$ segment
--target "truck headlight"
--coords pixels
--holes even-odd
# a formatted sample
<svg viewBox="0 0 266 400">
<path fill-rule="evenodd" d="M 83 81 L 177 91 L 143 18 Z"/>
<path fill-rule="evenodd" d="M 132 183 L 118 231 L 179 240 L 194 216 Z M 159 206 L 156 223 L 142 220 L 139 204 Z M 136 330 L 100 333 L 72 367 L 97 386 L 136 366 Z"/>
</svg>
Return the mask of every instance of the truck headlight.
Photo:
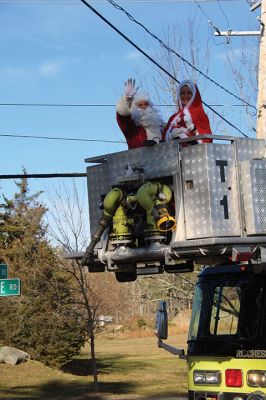
<svg viewBox="0 0 266 400">
<path fill-rule="evenodd" d="M 202 384 L 206 382 L 205 371 L 203 371 L 195 370 L 193 374 L 193 378 L 194 384 Z"/>
<path fill-rule="evenodd" d="M 247 373 L 247 382 L 249 386 L 254 387 L 261 387 L 265 388 L 266 386 L 266 371 L 264 370 L 249 370 Z"/>
<path fill-rule="evenodd" d="M 220 384 L 221 380 L 221 375 L 220 371 L 199 370 L 195 370 L 193 373 L 193 380 L 195 385 L 200 384 L 211 384 L 216 385 Z"/>
</svg>

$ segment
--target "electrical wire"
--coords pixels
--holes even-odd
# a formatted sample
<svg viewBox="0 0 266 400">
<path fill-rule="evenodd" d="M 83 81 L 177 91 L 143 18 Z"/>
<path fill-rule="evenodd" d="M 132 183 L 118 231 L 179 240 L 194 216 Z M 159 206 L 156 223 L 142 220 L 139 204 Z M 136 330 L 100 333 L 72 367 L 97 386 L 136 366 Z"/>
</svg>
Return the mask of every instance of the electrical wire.
<svg viewBox="0 0 266 400">
<path fill-rule="evenodd" d="M 213 42 L 215 45 L 219 45 L 226 44 L 227 46 L 226 53 L 227 51 L 227 58 L 229 62 L 229 65 L 233 73 L 234 74 L 232 75 L 236 75 L 235 71 L 233 68 L 230 58 L 228 50 L 228 44 L 231 49 L 231 51 L 234 57 L 239 59 L 237 60 L 242 63 L 246 69 L 250 72 L 246 66 L 240 59 L 241 58 L 237 57 L 234 51 L 230 42 L 230 31 L 231 33 L 229 26 L 230 25 L 229 20 L 222 7 L 220 0 L 217 0 L 219 5 L 219 7 L 225 18 L 227 23 L 227 31 L 228 33 L 225 40 L 219 43 L 216 43 L 212 34 Z M 218 34 L 220 34 L 220 30 L 214 26 L 213 22 L 209 19 L 209 17 L 205 12 L 198 2 L 198 0 L 194 0 L 194 1 L 207 19 L 208 19 L 209 24 L 215 29 Z M 248 115 L 254 116 L 258 113 L 256 109 L 256 113 L 249 112 L 248 108 L 247 106 L 247 111 L 246 109 Z M 240 93 L 243 99 L 244 96 L 242 88 L 240 88 Z M 237 79 L 236 76 L 235 76 L 236 80 L 237 83 Z"/>
<path fill-rule="evenodd" d="M 35 107 L 115 107 L 115 104 L 77 104 L 55 103 L 0 103 L 0 106 L 16 106 Z"/>
<path fill-rule="evenodd" d="M 157 4 L 164 3 L 172 3 L 191 2 L 195 0 L 120 0 L 122 4 L 123 3 L 159 3 Z M 23 1 L 23 3 L 30 3 L 47 4 L 47 0 L 23 0 Z M 58 3 L 62 4 L 67 3 L 73 3 L 77 1 L 75 0 L 53 0 L 53 3 Z M 3 3 L 9 3 L 7 4 L 14 3 L 21 3 L 22 1 L 22 0 L 0 0 L 0 4 Z M 105 0 L 92 0 L 93 3 L 104 3 L 107 1 Z M 197 1 L 204 2 L 214 2 L 218 0 L 199 0 Z M 234 1 L 239 1 L 237 0 L 221 0 L 225 2 Z"/>
<path fill-rule="evenodd" d="M 217 33 L 220 33 L 220 31 L 218 27 L 216 27 L 211 19 L 205 11 L 201 6 L 202 5 L 200 5 L 198 0 L 193 0 L 203 14 L 207 19 L 209 23 Z"/>
<path fill-rule="evenodd" d="M 220 0 L 218 0 L 218 4 L 221 11 L 224 16 L 227 23 L 227 32 L 226 39 L 225 43 L 228 45 L 230 44 L 231 32 L 229 20 L 227 16 L 224 11 L 220 2 Z"/>
<path fill-rule="evenodd" d="M 7 179 L 22 179 L 35 178 L 42 179 L 63 177 L 66 178 L 72 177 L 74 178 L 85 177 L 88 175 L 85 173 L 46 173 L 40 174 L 34 173 L 36 174 L 14 174 L 0 175 L 0 180 Z"/>
<path fill-rule="evenodd" d="M 229 27 L 230 25 L 229 20 L 227 16 L 224 11 L 222 6 L 220 0 L 218 0 L 218 4 L 221 11 L 224 16 L 227 23 L 227 26 L 228 30 L 230 29 Z"/>
<path fill-rule="evenodd" d="M 138 21 L 129 13 L 122 7 L 117 4 L 114 0 L 107 0 L 113 7 L 123 12 L 130 20 L 138 25 L 142 28 L 152 37 L 159 42 L 159 44 L 169 52 L 174 54 L 179 58 L 185 63 L 189 65 L 190 67 L 196 71 L 206 79 L 210 81 L 218 87 L 245 104 L 248 106 L 257 110 L 256 107 L 250 104 L 229 90 L 224 87 L 204 73 L 199 69 L 192 64 L 182 56 L 174 50 L 168 46 L 158 37 L 147 29 L 142 23 Z M 80 0 L 85 4 L 89 5 L 88 4 L 85 0 Z"/>
<path fill-rule="evenodd" d="M 31 135 L 26 135 L 8 134 L 4 134 L 0 133 L 0 137 L 22 138 L 40 139 L 49 140 L 53 140 L 70 141 L 89 142 L 111 143 L 120 143 L 124 144 L 127 142 L 123 141 L 108 140 L 94 139 L 72 138 L 60 137 L 41 136 Z"/>
<path fill-rule="evenodd" d="M 124 34 L 109 21 L 85 0 L 80 0 L 82 3 L 92 11 L 101 19 L 107 24 L 121 36 L 129 43 L 139 51 L 155 65 L 175 81 L 175 82 L 180 83 L 174 76 L 163 67 L 143 50 Z M 245 137 L 249 137 L 248 136 L 233 124 L 216 111 L 207 104 L 205 102 L 201 102 L 211 110 L 224 121 L 230 126 L 240 133 Z"/>
<path fill-rule="evenodd" d="M 193 0 L 194 2 L 198 7 L 202 13 L 206 18 L 207 19 L 210 26 L 212 30 L 213 30 L 219 34 L 220 36 L 220 30 L 214 23 L 209 16 L 205 11 L 200 5 L 198 0 Z M 211 36 L 214 44 L 215 46 L 220 45 L 226 43 L 226 41 L 223 41 L 217 44 L 214 38 L 213 33 Z"/>
<path fill-rule="evenodd" d="M 0 106 L 13 106 L 20 107 L 18 106 L 27 107 L 114 107 L 117 105 L 113 104 L 66 104 L 60 103 L 62 104 L 48 103 L 0 103 Z M 242 104 L 209 104 L 209 106 L 218 107 L 246 107 L 246 105 Z M 153 104 L 157 107 L 171 107 L 176 106 L 176 104 Z"/>
</svg>

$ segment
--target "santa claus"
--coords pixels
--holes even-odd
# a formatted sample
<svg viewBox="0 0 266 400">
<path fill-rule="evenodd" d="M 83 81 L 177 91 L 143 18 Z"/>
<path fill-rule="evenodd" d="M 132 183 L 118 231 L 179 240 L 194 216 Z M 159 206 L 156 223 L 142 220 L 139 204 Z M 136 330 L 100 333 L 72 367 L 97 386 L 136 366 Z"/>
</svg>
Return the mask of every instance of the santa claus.
<svg viewBox="0 0 266 400">
<path fill-rule="evenodd" d="M 167 141 L 206 134 L 212 134 L 208 117 L 204 111 L 200 94 L 197 86 L 192 80 L 184 80 L 179 85 L 177 91 L 178 111 L 170 117 L 166 126 L 163 132 L 163 139 Z M 188 142 L 191 144 L 204 143 L 212 142 L 211 139 L 198 139 L 192 142 Z"/>
<path fill-rule="evenodd" d="M 158 144 L 161 139 L 164 125 L 163 120 L 157 108 L 155 108 L 147 93 L 142 92 L 138 92 L 138 88 L 135 88 L 135 79 L 128 79 L 125 83 L 125 87 L 124 96 L 119 101 L 116 106 L 117 110 L 116 116 L 118 124 L 127 141 L 128 147 L 130 149 L 141 147 L 147 145 Z"/>
</svg>

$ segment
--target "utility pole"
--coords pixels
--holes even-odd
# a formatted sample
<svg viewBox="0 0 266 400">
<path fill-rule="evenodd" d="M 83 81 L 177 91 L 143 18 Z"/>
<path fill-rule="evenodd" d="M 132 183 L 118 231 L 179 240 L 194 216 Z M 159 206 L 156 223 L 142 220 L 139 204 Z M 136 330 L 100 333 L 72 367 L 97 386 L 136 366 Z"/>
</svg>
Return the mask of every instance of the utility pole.
<svg viewBox="0 0 266 400">
<path fill-rule="evenodd" d="M 260 41 L 260 55 L 259 59 L 258 80 L 258 93 L 257 106 L 258 110 L 257 123 L 257 138 L 266 139 L 266 37 L 265 33 L 266 21 L 266 0 L 261 0 L 261 17 L 260 22 L 262 26 Z"/>
<path fill-rule="evenodd" d="M 257 134 L 257 138 L 266 140 L 266 36 L 265 32 L 266 24 L 266 0 L 257 0 L 259 1 L 254 1 L 250 8 L 250 11 L 255 11 L 259 7 L 261 7 L 261 15 L 258 19 L 261 25 L 261 31 L 229 31 L 225 32 L 219 31 L 215 32 L 215 36 L 225 36 L 229 37 L 234 36 L 247 36 L 260 35 L 260 53 L 259 57 L 258 80 L 258 85 L 257 108 L 258 112 L 257 117 L 257 126 L 256 130 Z"/>
</svg>

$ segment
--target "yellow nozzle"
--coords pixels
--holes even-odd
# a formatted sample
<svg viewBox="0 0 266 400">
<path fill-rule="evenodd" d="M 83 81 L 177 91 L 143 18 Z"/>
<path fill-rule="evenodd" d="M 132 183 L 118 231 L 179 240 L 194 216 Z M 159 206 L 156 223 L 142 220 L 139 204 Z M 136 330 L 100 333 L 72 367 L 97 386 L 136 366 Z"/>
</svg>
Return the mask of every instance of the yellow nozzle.
<svg viewBox="0 0 266 400">
<path fill-rule="evenodd" d="M 176 227 L 176 222 L 174 218 L 168 214 L 169 215 L 165 215 L 162 217 L 157 221 L 157 225 L 158 229 L 162 232 L 166 232 L 172 230 L 170 231 L 175 231 Z"/>
</svg>

